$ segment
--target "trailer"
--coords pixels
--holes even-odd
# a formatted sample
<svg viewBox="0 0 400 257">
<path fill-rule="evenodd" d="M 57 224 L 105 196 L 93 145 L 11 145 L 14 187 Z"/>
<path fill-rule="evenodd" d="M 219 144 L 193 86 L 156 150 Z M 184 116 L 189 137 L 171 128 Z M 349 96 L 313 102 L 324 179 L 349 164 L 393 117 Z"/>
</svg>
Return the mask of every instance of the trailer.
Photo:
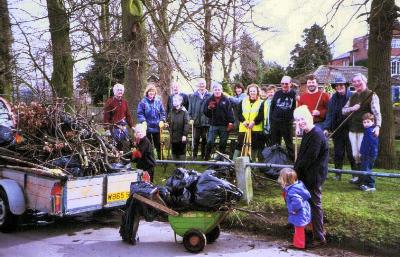
<svg viewBox="0 0 400 257">
<path fill-rule="evenodd" d="M 140 181 L 144 173 L 142 170 L 123 170 L 119 172 L 103 174 L 94 176 L 78 177 L 67 176 L 59 170 L 51 170 L 52 172 L 41 173 L 40 170 L 34 173 L 26 171 L 0 167 L 0 231 L 12 231 L 18 226 L 18 217 L 29 211 L 45 213 L 51 216 L 61 217 L 70 215 L 74 215 L 86 212 L 123 206 L 129 196 L 131 182 Z"/>
</svg>

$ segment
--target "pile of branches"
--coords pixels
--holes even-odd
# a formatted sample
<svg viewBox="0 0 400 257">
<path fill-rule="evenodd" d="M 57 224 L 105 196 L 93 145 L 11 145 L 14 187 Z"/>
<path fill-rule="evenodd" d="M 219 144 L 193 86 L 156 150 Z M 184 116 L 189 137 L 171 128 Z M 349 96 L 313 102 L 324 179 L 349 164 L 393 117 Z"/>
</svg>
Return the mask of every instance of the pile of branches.
<svg viewBox="0 0 400 257">
<path fill-rule="evenodd" d="M 129 168 L 130 164 L 130 160 L 123 157 L 121 153 L 118 151 L 110 138 L 101 136 L 96 129 L 99 124 L 94 124 L 93 119 L 65 111 L 62 104 L 55 104 L 47 105 L 36 102 L 31 102 L 30 104 L 22 103 L 13 106 L 13 112 L 16 116 L 17 120 L 16 129 L 16 140 L 11 144 L 0 147 L 0 162 L 5 163 L 10 167 L 21 169 L 25 171 L 40 172 L 48 172 L 54 169 L 61 170 L 61 175 L 84 176 L 94 175 L 119 171 Z"/>
</svg>

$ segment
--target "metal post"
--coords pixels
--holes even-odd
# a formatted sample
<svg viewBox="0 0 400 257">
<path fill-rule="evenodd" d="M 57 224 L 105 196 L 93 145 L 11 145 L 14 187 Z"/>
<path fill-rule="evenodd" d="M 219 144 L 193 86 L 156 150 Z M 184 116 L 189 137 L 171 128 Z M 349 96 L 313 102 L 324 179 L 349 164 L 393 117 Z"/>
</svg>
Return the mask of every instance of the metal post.
<svg viewBox="0 0 400 257">
<path fill-rule="evenodd" d="M 244 195 L 244 199 L 248 205 L 253 199 L 253 189 L 252 185 L 251 168 L 247 165 L 250 163 L 250 159 L 247 155 L 243 157 L 239 157 L 234 160 L 235 165 L 235 169 L 237 182 L 237 186 L 243 191 Z"/>
</svg>

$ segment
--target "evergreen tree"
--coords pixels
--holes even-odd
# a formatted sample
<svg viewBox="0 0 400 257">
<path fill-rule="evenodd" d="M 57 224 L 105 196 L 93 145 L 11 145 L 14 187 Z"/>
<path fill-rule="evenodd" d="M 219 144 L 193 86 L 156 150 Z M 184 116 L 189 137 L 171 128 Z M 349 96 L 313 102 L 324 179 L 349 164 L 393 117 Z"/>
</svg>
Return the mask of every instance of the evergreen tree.
<svg viewBox="0 0 400 257">
<path fill-rule="evenodd" d="M 302 38 L 303 40 L 303 44 L 296 44 L 294 48 L 291 52 L 291 57 L 290 59 L 292 63 L 288 68 L 288 74 L 293 77 L 302 74 L 309 72 L 314 69 L 321 65 L 327 64 L 332 58 L 332 55 L 323 30 L 319 25 L 315 24 L 309 28 L 306 28 L 303 32 Z"/>
<path fill-rule="evenodd" d="M 279 84 L 281 80 L 281 78 L 285 75 L 285 71 L 284 67 L 281 66 L 275 62 L 272 62 L 267 64 L 267 68 L 264 75 L 263 82 L 265 84 Z"/>
<path fill-rule="evenodd" d="M 250 35 L 244 32 L 240 40 L 240 62 L 242 75 L 241 76 L 241 80 L 244 85 L 248 85 L 252 83 L 260 83 L 263 81 L 263 77 L 265 68 L 265 64 L 263 60 L 263 55 L 261 47 L 257 42 L 254 42 Z"/>
</svg>

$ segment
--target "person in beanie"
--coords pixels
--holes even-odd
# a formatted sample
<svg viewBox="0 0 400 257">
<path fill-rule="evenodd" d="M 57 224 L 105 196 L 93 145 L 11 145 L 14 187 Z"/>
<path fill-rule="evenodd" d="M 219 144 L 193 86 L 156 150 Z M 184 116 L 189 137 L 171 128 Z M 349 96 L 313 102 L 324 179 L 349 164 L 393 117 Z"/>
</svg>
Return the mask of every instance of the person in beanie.
<svg viewBox="0 0 400 257">
<path fill-rule="evenodd" d="M 173 108 L 169 114 L 168 119 L 170 131 L 170 138 L 172 146 L 172 156 L 174 160 L 185 160 L 186 154 L 186 147 L 187 137 L 189 130 L 189 115 L 187 111 L 184 106 L 181 105 L 183 100 L 182 96 L 178 94 L 179 95 L 174 95 L 172 100 Z"/>
<path fill-rule="evenodd" d="M 294 165 L 294 168 L 298 176 L 298 179 L 302 181 L 310 193 L 311 197 L 309 201 L 311 207 L 311 211 L 313 232 L 313 243 L 306 247 L 311 248 L 321 246 L 326 244 L 325 234 L 323 225 L 322 194 L 322 186 L 326 179 L 328 171 L 329 149 L 328 142 L 322 130 L 313 124 L 313 117 L 309 111 L 307 106 L 303 105 L 294 110 L 293 116 L 298 127 L 304 131 L 297 159 Z"/>
<path fill-rule="evenodd" d="M 137 169 L 140 169 L 149 173 L 151 182 L 153 182 L 154 176 L 154 167 L 156 166 L 156 162 L 154 158 L 153 147 L 150 141 L 146 136 L 146 126 L 143 124 L 138 124 L 135 128 L 134 146 L 137 150 L 132 151 L 132 160 L 137 163 Z"/>
<path fill-rule="evenodd" d="M 379 98 L 375 93 L 368 89 L 367 84 L 367 78 L 363 74 L 357 73 L 353 78 L 352 83 L 355 89 L 355 93 L 351 96 L 342 110 L 343 115 L 348 115 L 353 112 L 354 112 L 348 121 L 349 127 L 349 138 L 351 143 L 352 149 L 352 153 L 355 160 L 357 166 L 357 170 L 361 170 L 361 158 L 360 149 L 364 131 L 364 128 L 362 122 L 362 116 L 366 113 L 373 113 L 375 120 L 374 135 L 378 138 L 382 120 L 382 115 L 381 117 Z M 348 182 L 354 184 L 359 184 L 359 180 L 358 176 L 352 176 L 354 177 Z"/>
<path fill-rule="evenodd" d="M 327 137 L 329 133 L 335 131 L 334 135 L 332 136 L 334 148 L 334 165 L 335 169 L 342 169 L 344 161 L 345 154 L 346 154 L 352 169 L 355 170 L 357 169 L 354 158 L 352 152 L 351 145 L 348 134 L 348 123 L 342 124 L 346 117 L 340 112 L 349 99 L 352 93 L 348 89 L 348 84 L 343 76 L 339 76 L 334 78 L 334 83 L 332 83 L 332 86 L 335 90 L 335 92 L 329 101 L 328 105 L 328 109 L 325 120 L 323 125 L 324 133 Z M 341 179 L 341 174 L 336 174 L 335 177 L 336 181 Z M 338 130 L 335 129 L 342 125 Z"/>
<path fill-rule="evenodd" d="M 203 111 L 206 101 L 211 95 L 206 88 L 206 82 L 203 78 L 199 79 L 197 84 L 198 90 L 192 94 L 189 98 L 189 110 L 188 110 L 190 118 L 189 124 L 193 127 L 194 133 L 195 134 L 191 136 L 194 141 L 193 145 L 194 149 L 192 149 L 193 153 L 193 159 L 196 160 L 197 158 L 199 146 L 200 144 L 201 152 L 201 158 L 205 158 L 205 149 L 207 138 L 206 140 L 209 127 L 209 119 L 205 115 Z"/>
<path fill-rule="evenodd" d="M 105 124 L 106 135 L 112 136 L 116 143 L 117 150 L 126 150 L 128 148 L 129 138 L 127 125 L 132 129 L 133 125 L 133 121 L 130 113 L 127 101 L 123 98 L 124 90 L 124 86 L 121 84 L 115 84 L 113 88 L 113 92 L 114 96 L 110 97 L 106 102 L 104 108 L 104 112 L 103 121 Z"/>
<path fill-rule="evenodd" d="M 189 107 L 189 100 L 188 96 L 184 93 L 180 92 L 180 88 L 178 83 L 176 82 L 172 82 L 171 85 L 171 94 L 168 98 L 167 107 L 167 117 L 174 107 L 173 104 L 173 97 L 176 95 L 180 95 L 182 98 L 182 106 L 184 106 L 187 111 Z"/>
<path fill-rule="evenodd" d="M 281 80 L 281 85 L 282 89 L 276 92 L 271 102 L 270 109 L 270 114 L 271 136 L 272 144 L 276 144 L 281 145 L 282 138 L 284 139 L 287 151 L 290 159 L 294 160 L 293 132 L 292 123 L 293 125 L 293 112 L 296 107 L 296 92 L 291 89 L 292 82 L 291 77 L 287 76 L 283 76 Z"/>
<path fill-rule="evenodd" d="M 228 98 L 222 94 L 222 85 L 213 81 L 212 85 L 213 95 L 206 100 L 203 111 L 205 116 L 209 118 L 210 128 L 207 137 L 207 141 L 205 157 L 206 161 L 210 158 L 211 154 L 215 141 L 216 137 L 219 136 L 219 152 L 225 153 L 227 141 L 229 133 L 233 128 L 234 118 L 231 104 Z"/>
<path fill-rule="evenodd" d="M 361 145 L 360 149 L 361 159 L 361 170 L 371 173 L 373 166 L 378 154 L 379 139 L 374 133 L 375 126 L 374 121 L 374 117 L 371 113 L 367 113 L 362 116 L 364 130 L 364 134 Z M 375 191 L 375 181 L 374 177 L 370 175 L 360 177 L 360 190 L 365 191 Z"/>
<path fill-rule="evenodd" d="M 137 110 L 137 114 L 138 122 L 147 125 L 147 136 L 154 145 L 156 149 L 158 158 L 161 159 L 160 129 L 163 129 L 165 124 L 166 118 L 166 114 L 163 105 L 161 101 L 157 96 L 157 92 L 155 84 L 149 83 L 145 90 L 144 98 L 139 102 Z"/>
<path fill-rule="evenodd" d="M 290 248 L 301 249 L 306 249 L 306 243 L 305 228 L 311 221 L 311 212 L 310 205 L 308 201 L 311 197 L 309 192 L 301 181 L 297 179 L 297 174 L 293 169 L 289 168 L 283 168 L 280 172 L 278 182 L 281 186 L 283 190 L 283 195 L 287 206 L 288 212 L 288 222 L 294 226 L 295 230 L 293 238 L 293 243 Z"/>
</svg>

